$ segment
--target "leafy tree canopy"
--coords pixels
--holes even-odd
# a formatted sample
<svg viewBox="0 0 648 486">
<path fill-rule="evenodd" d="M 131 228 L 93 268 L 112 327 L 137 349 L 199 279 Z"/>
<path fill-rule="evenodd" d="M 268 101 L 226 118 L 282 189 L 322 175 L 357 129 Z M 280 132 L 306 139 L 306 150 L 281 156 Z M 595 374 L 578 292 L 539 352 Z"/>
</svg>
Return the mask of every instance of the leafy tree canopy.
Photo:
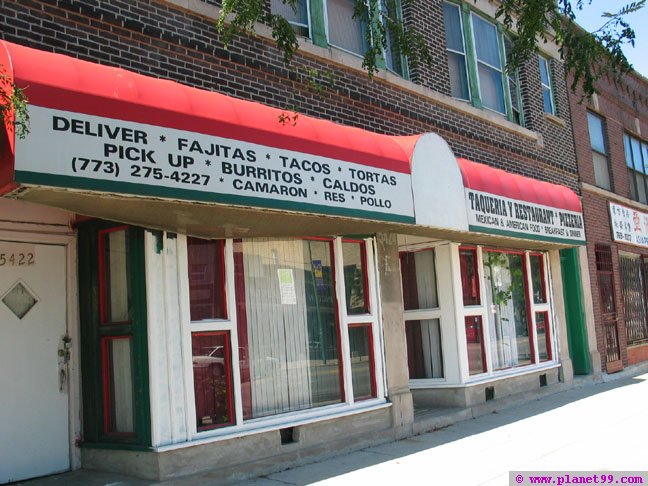
<svg viewBox="0 0 648 486">
<path fill-rule="evenodd" d="M 516 33 L 509 61 L 508 68 L 512 70 L 538 52 L 539 43 L 554 41 L 558 45 L 567 70 L 573 74 L 572 90 L 581 83 L 586 96 L 595 93 L 595 80 L 610 73 L 619 76 L 633 69 L 621 49 L 626 45 L 634 45 L 635 33 L 626 19 L 627 15 L 644 7 L 646 0 L 630 2 L 616 12 L 603 13 L 601 26 L 595 32 L 586 32 L 575 23 L 576 12 L 588 7 L 594 0 L 500 0 L 496 16 L 509 30 Z M 407 57 L 411 65 L 431 62 L 430 50 L 422 34 L 401 21 L 398 15 L 394 0 L 355 0 L 354 18 L 366 19 L 366 44 L 370 47 L 364 56 L 363 65 L 370 77 L 378 70 L 388 43 L 388 37 L 399 46 L 401 54 Z M 253 32 L 255 24 L 259 22 L 270 25 L 273 37 L 288 64 L 299 47 L 299 40 L 290 24 L 284 17 L 267 11 L 264 7 L 264 0 L 223 0 L 218 26 L 227 45 L 237 34 Z M 417 3 L 429 0 L 402 0 L 403 4 L 415 9 Z M 296 11 L 298 0 L 280 0 Z"/>
</svg>

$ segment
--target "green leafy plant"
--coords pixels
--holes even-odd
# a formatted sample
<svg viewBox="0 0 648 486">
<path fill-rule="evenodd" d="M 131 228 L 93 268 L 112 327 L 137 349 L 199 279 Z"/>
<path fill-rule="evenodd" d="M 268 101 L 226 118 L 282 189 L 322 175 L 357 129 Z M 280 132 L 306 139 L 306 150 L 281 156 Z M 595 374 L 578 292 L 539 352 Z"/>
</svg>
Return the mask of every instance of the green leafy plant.
<svg viewBox="0 0 648 486">
<path fill-rule="evenodd" d="M 0 119 L 3 123 L 9 121 L 13 126 L 17 137 L 24 138 L 29 132 L 29 115 L 27 107 L 28 101 L 23 89 L 17 87 L 5 71 L 0 71 Z"/>
</svg>

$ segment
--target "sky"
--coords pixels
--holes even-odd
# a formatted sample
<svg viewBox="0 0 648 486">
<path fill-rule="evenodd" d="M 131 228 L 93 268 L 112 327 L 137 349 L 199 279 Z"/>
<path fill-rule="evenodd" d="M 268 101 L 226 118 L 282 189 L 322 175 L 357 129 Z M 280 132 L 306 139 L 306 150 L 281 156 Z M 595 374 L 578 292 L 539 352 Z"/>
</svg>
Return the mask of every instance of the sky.
<svg viewBox="0 0 648 486">
<path fill-rule="evenodd" d="M 635 42 L 635 47 L 628 46 L 624 48 L 624 53 L 633 66 L 636 71 L 648 79 L 648 4 L 640 10 L 627 16 L 626 20 L 634 30 L 636 35 Z M 621 0 L 593 0 L 589 6 L 585 0 L 583 10 L 577 13 L 577 22 L 584 28 L 589 31 L 593 31 L 599 28 L 606 21 L 600 16 L 604 11 L 615 12 L 619 10 L 630 2 L 630 0 L 625 1 Z"/>
</svg>

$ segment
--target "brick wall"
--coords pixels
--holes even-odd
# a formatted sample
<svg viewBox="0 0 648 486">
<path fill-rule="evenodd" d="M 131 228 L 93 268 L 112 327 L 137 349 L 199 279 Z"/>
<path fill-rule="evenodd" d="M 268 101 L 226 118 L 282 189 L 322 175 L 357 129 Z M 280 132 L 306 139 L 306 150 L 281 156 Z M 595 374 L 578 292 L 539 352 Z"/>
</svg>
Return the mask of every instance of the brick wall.
<svg viewBox="0 0 648 486">
<path fill-rule="evenodd" d="M 609 201 L 630 205 L 644 212 L 648 212 L 648 206 L 638 203 L 630 203 L 625 199 L 630 197 L 629 181 L 624 152 L 623 136 L 626 132 L 648 143 L 648 81 L 637 75 L 631 74 L 626 76 L 619 82 L 606 77 L 597 84 L 598 93 L 598 107 L 593 99 L 579 103 L 581 93 L 570 94 L 570 103 L 572 114 L 575 144 L 579 171 L 582 182 L 595 186 L 595 181 L 587 122 L 587 111 L 591 110 L 603 118 L 605 135 L 612 182 L 614 192 L 597 191 L 584 187 L 583 192 L 583 203 L 594 310 L 596 335 L 598 348 L 602 355 L 603 366 L 605 371 L 605 340 L 601 312 L 599 287 L 597 282 L 594 246 L 599 243 L 610 245 L 612 250 L 616 304 L 621 354 L 624 365 L 628 365 L 628 352 L 622 294 L 622 285 L 619 269 L 619 252 L 623 251 L 637 254 L 648 255 L 648 249 L 613 242 L 610 224 Z M 639 119 L 639 133 L 634 119 Z"/>
<path fill-rule="evenodd" d="M 383 133 L 410 134 L 429 131 L 438 133 L 446 139 L 457 155 L 536 178 L 566 185 L 578 191 L 576 163 L 571 135 L 571 122 L 561 85 L 557 84 L 560 124 L 547 120 L 543 114 L 537 61 L 530 62 L 521 69 L 524 109 L 530 128 L 540 133 L 543 144 L 515 132 L 377 78 L 370 80 L 364 73 L 311 56 L 298 54 L 289 68 L 284 65 L 280 53 L 268 42 L 260 38 L 239 38 L 225 49 L 214 27 L 214 22 L 160 0 L 0 0 L 0 38 L 13 42 L 163 78 L 282 108 L 295 108 L 303 113 Z M 412 67 L 412 80 L 443 94 L 449 94 L 449 77 L 444 49 L 442 3 L 438 0 L 417 3 L 417 10 L 405 9 L 405 20 L 415 25 L 428 37 L 435 61 L 435 66 Z M 319 95 L 308 89 L 305 71 L 310 68 L 335 72 L 334 87 Z M 557 61 L 554 70 L 563 69 Z"/>
</svg>

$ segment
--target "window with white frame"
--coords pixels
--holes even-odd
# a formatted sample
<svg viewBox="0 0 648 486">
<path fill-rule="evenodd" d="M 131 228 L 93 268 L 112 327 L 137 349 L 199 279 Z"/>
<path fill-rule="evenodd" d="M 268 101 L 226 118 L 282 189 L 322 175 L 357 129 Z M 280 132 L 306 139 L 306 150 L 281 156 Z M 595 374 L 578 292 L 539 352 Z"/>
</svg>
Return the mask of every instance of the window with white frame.
<svg viewBox="0 0 648 486">
<path fill-rule="evenodd" d="M 510 48 L 511 41 L 496 24 L 476 13 L 455 3 L 444 2 L 444 17 L 451 89 L 452 96 L 459 99 L 469 101 L 476 107 L 485 108 L 503 114 L 510 120 L 519 124 L 523 124 L 521 101 L 517 71 L 512 73 L 505 73 L 506 55 Z"/>
<path fill-rule="evenodd" d="M 464 100 L 470 100 L 470 90 L 469 86 L 465 44 L 464 39 L 463 26 L 460 7 L 454 4 L 444 3 L 444 17 L 446 33 L 446 47 L 448 58 L 451 87 L 451 93 L 453 97 Z"/>
<path fill-rule="evenodd" d="M 444 378 L 444 374 L 439 303 L 437 288 L 435 253 L 434 249 L 426 249 L 417 251 L 400 252 L 401 271 L 409 374 L 410 379 Z"/>
<path fill-rule="evenodd" d="M 328 38 L 331 45 L 345 50 L 358 55 L 363 56 L 367 50 L 366 35 L 366 18 L 361 18 L 354 16 L 355 8 L 355 0 L 326 0 L 327 14 Z"/>
<path fill-rule="evenodd" d="M 542 91 L 544 112 L 555 115 L 555 108 L 552 84 L 552 79 L 549 59 L 541 55 L 538 56 Z"/>
<path fill-rule="evenodd" d="M 589 111 L 587 113 L 589 137 L 591 145 L 595 180 L 596 185 L 605 189 L 611 190 L 611 181 L 608 160 L 605 137 L 603 119 L 599 116 Z"/>
<path fill-rule="evenodd" d="M 297 34 L 306 37 L 310 37 L 310 25 L 309 0 L 296 0 L 295 8 L 281 0 L 271 0 L 271 14 L 280 15 L 286 19 L 291 25 Z"/>
<path fill-rule="evenodd" d="M 361 15 L 354 15 L 356 7 L 356 0 L 326 0 L 326 20 L 328 36 L 328 43 L 333 46 L 363 57 L 367 52 L 372 42 L 368 37 L 368 9 Z M 380 0 L 375 7 L 377 12 L 376 18 L 384 25 L 386 45 L 382 52 L 382 58 L 377 63 L 379 67 L 383 67 L 401 76 L 407 76 L 407 61 L 402 55 L 397 41 L 387 22 L 387 17 L 398 21 L 402 20 L 400 0 Z M 364 2 L 369 9 L 369 1 Z"/>
<path fill-rule="evenodd" d="M 218 241 L 187 238 L 190 314 L 188 338 L 191 342 L 196 431 L 200 432 L 218 427 L 242 425 L 247 420 L 268 418 L 333 405 L 354 403 L 379 397 L 382 392 L 377 317 L 375 312 L 371 241 L 336 238 L 294 239 L 264 238 Z"/>
<path fill-rule="evenodd" d="M 540 253 L 508 250 L 461 247 L 459 251 L 460 268 L 464 307 L 469 376 L 550 361 L 553 359 L 553 334 L 551 330 L 551 316 L 544 255 Z"/>
</svg>

